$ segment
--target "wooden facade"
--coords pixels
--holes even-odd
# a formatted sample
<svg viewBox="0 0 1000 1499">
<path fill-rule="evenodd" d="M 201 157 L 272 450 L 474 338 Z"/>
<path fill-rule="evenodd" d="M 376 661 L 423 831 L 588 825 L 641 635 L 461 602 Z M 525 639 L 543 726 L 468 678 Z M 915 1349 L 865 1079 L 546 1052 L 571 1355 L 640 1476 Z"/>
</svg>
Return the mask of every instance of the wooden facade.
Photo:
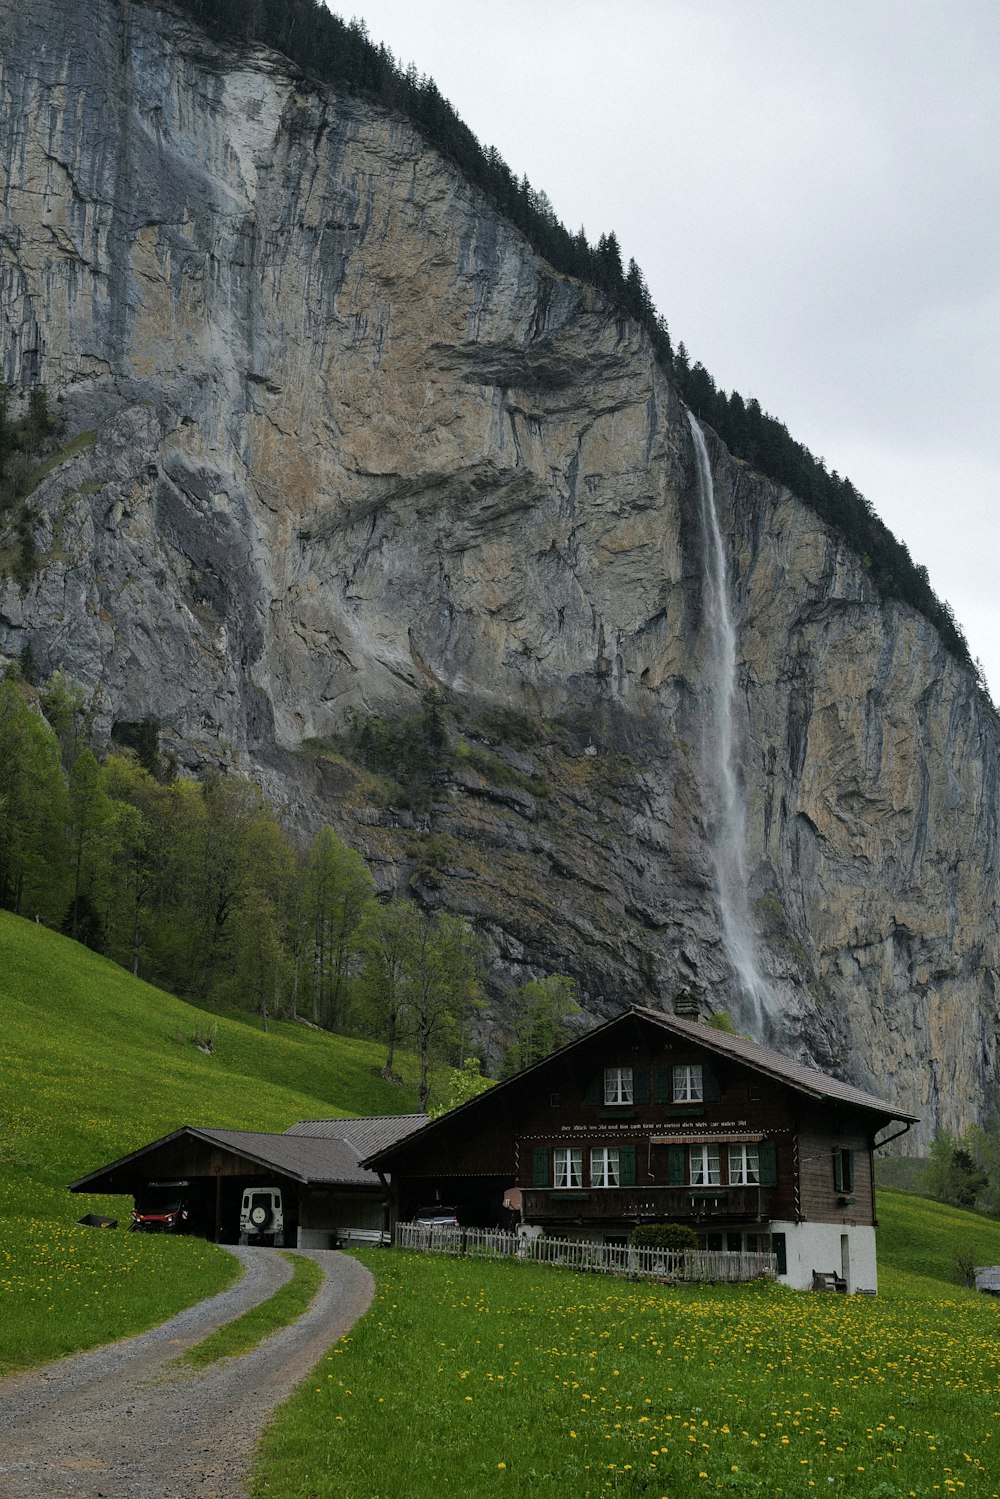
<svg viewBox="0 0 1000 1499">
<path fill-rule="evenodd" d="M 393 1217 L 404 1221 L 432 1202 L 452 1204 L 469 1226 L 511 1222 L 501 1204 L 519 1200 L 521 1222 L 549 1234 L 621 1243 L 644 1221 L 690 1223 L 706 1249 L 776 1249 L 790 1284 L 810 1284 L 812 1269 L 834 1272 L 858 1289 L 874 1289 L 874 1203 L 872 1158 L 878 1132 L 897 1119 L 908 1127 L 914 1116 L 746 1040 L 695 1022 L 635 1008 L 365 1162 L 392 1175 Z M 799 1264 L 802 1255 L 828 1258 L 831 1263 Z"/>
</svg>

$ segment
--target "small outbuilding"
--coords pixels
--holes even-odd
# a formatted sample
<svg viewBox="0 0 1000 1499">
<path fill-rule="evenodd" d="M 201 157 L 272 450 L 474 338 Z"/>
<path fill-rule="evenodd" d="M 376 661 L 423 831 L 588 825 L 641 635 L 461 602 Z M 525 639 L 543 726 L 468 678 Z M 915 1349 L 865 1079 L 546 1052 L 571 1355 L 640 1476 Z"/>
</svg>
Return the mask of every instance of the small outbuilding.
<svg viewBox="0 0 1000 1499">
<path fill-rule="evenodd" d="M 284 1242 L 289 1246 L 323 1248 L 380 1237 L 389 1227 L 389 1184 L 379 1173 L 360 1164 L 362 1157 L 395 1143 L 428 1122 L 425 1114 L 301 1121 L 283 1134 L 206 1128 L 187 1125 L 71 1183 L 71 1192 L 128 1195 L 138 1202 L 166 1193 L 184 1207 L 186 1230 L 217 1242 L 234 1243 L 238 1241 L 241 1200 L 246 1187 L 280 1187 L 284 1206 Z"/>
</svg>

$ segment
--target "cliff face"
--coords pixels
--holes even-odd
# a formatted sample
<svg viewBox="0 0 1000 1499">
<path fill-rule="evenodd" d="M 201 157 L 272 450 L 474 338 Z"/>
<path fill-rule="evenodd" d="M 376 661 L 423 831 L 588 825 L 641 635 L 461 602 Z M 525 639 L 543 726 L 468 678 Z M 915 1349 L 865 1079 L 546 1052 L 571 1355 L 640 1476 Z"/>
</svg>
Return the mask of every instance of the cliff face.
<svg viewBox="0 0 1000 1499">
<path fill-rule="evenodd" d="M 668 1005 L 683 984 L 785 1047 L 923 1113 L 926 1125 L 959 1128 L 997 1101 L 997 730 L 969 682 L 918 615 L 878 601 L 861 563 L 790 495 L 739 465 L 707 432 L 716 506 L 728 554 L 737 650 L 736 728 L 746 815 L 747 908 L 771 999 L 751 1014 L 722 938 L 712 857 L 720 826 L 711 790 L 709 666 L 715 657 L 692 430 L 639 332 L 609 315 L 593 291 L 553 272 L 405 122 L 351 98 L 318 93 L 274 54 L 221 49 L 170 12 L 140 3 L 0 0 L 0 330 L 5 378 L 23 386 L 43 380 L 77 441 L 34 491 L 40 566 L 29 586 L 0 578 L 0 649 L 14 655 L 28 639 L 43 669 L 62 668 L 99 698 L 98 731 L 152 713 L 184 766 L 222 762 L 256 774 L 276 800 L 307 824 L 328 819 L 372 861 L 384 889 L 404 885 L 473 919 L 490 941 L 497 979 L 557 968 L 577 974 L 591 1012 L 609 1014 L 631 999 Z M 347 710 L 411 713 L 433 688 L 469 747 L 426 818 L 380 806 L 369 776 L 303 746 L 342 727 Z M 515 736 L 495 710 L 517 710 Z"/>
</svg>

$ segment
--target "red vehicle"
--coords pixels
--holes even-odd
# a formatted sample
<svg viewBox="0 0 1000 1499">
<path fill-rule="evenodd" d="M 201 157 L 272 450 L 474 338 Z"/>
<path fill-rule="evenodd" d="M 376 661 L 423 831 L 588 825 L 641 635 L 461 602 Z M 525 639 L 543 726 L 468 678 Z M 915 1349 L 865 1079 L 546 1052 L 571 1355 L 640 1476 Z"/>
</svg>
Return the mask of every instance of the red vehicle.
<svg viewBox="0 0 1000 1499">
<path fill-rule="evenodd" d="M 190 1219 L 190 1209 L 184 1193 L 189 1182 L 184 1182 L 150 1183 L 141 1195 L 137 1196 L 130 1226 L 132 1231 L 174 1233 L 187 1233 Z"/>
</svg>

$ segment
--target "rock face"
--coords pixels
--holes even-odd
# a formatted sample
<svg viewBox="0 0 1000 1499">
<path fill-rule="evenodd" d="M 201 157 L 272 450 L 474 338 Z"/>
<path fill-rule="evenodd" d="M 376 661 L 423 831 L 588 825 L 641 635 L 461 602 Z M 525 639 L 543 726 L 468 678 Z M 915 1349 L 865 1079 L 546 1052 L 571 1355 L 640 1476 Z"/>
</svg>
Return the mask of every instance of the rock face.
<svg viewBox="0 0 1000 1499">
<path fill-rule="evenodd" d="M 632 999 L 667 1006 L 684 985 L 707 1007 L 750 1020 L 722 939 L 711 851 L 716 819 L 706 781 L 706 661 L 712 653 L 692 430 L 639 330 L 614 318 L 592 290 L 554 272 L 405 121 L 353 98 L 318 92 L 275 54 L 222 49 L 170 11 L 135 0 L 0 0 L 0 325 L 4 378 L 23 388 L 42 380 L 76 440 L 34 491 L 40 564 L 30 585 L 0 578 L 0 650 L 15 655 L 29 639 L 42 669 L 62 668 L 98 698 L 97 731 L 152 713 L 184 767 L 220 762 L 254 774 L 299 823 L 331 822 L 372 861 L 380 881 L 469 916 L 490 941 L 496 981 L 559 969 L 576 974 L 591 1013 L 610 1014 Z M 759 1024 L 765 1038 L 924 1114 L 923 1139 L 939 1124 L 957 1129 L 998 1105 L 997 724 L 928 624 L 903 606 L 881 604 L 859 560 L 790 494 L 743 467 L 707 432 L 717 510 L 728 550 L 737 641 L 737 725 L 746 816 L 749 911 L 773 1000 Z M 462 738 L 456 768 L 426 815 L 394 812 L 369 775 L 303 746 L 342 727 L 348 710 L 411 714 L 432 689 Z"/>
</svg>

